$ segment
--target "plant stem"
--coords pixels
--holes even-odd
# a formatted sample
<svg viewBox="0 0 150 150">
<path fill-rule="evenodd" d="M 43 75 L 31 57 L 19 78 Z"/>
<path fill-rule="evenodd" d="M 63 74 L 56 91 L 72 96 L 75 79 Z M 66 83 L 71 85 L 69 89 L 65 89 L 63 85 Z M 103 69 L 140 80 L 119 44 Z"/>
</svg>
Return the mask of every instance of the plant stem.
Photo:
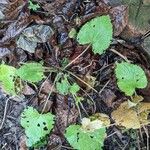
<svg viewBox="0 0 150 150">
<path fill-rule="evenodd" d="M 61 73 L 58 73 L 55 78 L 55 79 L 51 88 L 51 91 L 50 91 L 45 103 L 44 106 L 42 110 L 42 114 L 43 114 L 49 99 L 52 93 L 54 87 L 59 78 Z"/>
<path fill-rule="evenodd" d="M 64 70 L 74 63 L 77 59 L 78 59 L 88 50 L 91 45 L 90 43 L 85 50 L 74 59 L 62 69 Z"/>
</svg>

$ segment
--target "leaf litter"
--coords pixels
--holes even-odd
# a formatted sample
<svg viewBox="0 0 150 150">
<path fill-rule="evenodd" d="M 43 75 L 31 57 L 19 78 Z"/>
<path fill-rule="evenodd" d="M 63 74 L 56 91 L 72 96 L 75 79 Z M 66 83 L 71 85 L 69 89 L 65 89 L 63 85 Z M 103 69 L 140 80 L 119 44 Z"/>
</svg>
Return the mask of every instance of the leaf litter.
<svg viewBox="0 0 150 150">
<path fill-rule="evenodd" d="M 56 117 L 56 123 L 54 128 L 47 138 L 55 141 L 54 145 L 59 146 L 55 138 L 57 137 L 62 145 L 69 147 L 73 144 L 82 150 L 82 140 L 86 137 L 87 148 L 91 147 L 87 144 L 92 141 L 94 136 L 104 137 L 105 142 L 95 141 L 102 146 L 102 149 L 111 149 L 130 148 L 135 144 L 134 148 L 138 148 L 130 134 L 126 140 L 121 139 L 121 137 L 126 137 L 127 132 L 122 133 L 122 127 L 137 129 L 144 126 L 148 129 L 149 119 L 149 101 L 147 97 L 148 92 L 143 92 L 148 89 L 150 77 L 148 74 L 150 66 L 147 54 L 144 53 L 141 47 L 131 43 L 125 38 L 130 39 L 132 35 L 140 35 L 135 33 L 135 29 L 129 28 L 129 22 L 137 25 L 142 31 L 147 28 L 147 22 L 143 21 L 143 28 L 139 23 L 131 22 L 132 15 L 128 18 L 128 10 L 131 14 L 132 3 L 125 5 L 118 0 L 117 4 L 110 6 L 110 3 L 116 3 L 113 1 L 105 0 L 95 3 L 94 1 L 84 2 L 76 0 L 50 1 L 32 0 L 33 4 L 37 4 L 38 9 L 30 9 L 28 2 L 21 0 L 17 1 L 13 0 L 12 1 L 2 0 L 0 4 L 0 60 L 10 67 L 6 69 L 5 76 L 2 70 L 0 77 L 2 81 L 0 84 L 3 90 L 0 90 L 0 122 L 4 119 L 4 124 L 1 130 L 0 141 L 0 148 L 9 149 L 20 149 L 26 147 L 26 143 L 33 145 L 40 139 L 36 141 L 29 141 L 32 137 L 31 133 L 35 134 L 34 131 L 34 124 L 30 124 L 30 128 L 26 132 L 30 137 L 22 143 L 22 132 L 25 136 L 23 128 L 20 127 L 20 116 L 24 109 L 28 106 L 36 108 L 39 112 L 39 119 L 42 115 L 41 112 L 52 112 Z M 128 97 L 118 89 L 114 72 L 115 64 L 123 61 L 119 54 L 120 53 L 134 64 L 142 67 L 146 73 L 148 84 L 147 89 L 138 89 L 132 93 L 140 95 L 143 98 L 138 98 L 138 96 L 130 94 L 133 97 Z M 93 46 L 94 52 L 102 55 L 94 55 L 91 47 L 78 59 L 64 71 L 68 76 L 69 82 L 61 80 L 57 83 L 57 87 L 53 86 L 56 75 L 60 68 L 65 66 L 77 57 L 86 49 L 87 45 L 83 46 L 78 44 L 83 44 L 80 40 L 76 41 L 76 36 L 85 34 L 88 39 L 90 34 L 94 37 L 94 32 L 90 32 L 91 29 L 83 29 L 87 22 L 90 26 L 92 20 L 97 28 L 102 28 L 97 21 L 102 15 L 106 15 L 108 20 L 103 21 L 111 27 L 98 33 L 105 40 L 101 42 L 101 38 L 85 43 L 92 44 L 97 43 L 99 48 Z M 69 144 L 63 136 L 69 133 L 64 131 L 70 124 L 76 128 L 73 132 L 78 132 L 81 122 L 80 117 L 85 118 L 95 114 L 93 111 L 98 112 L 90 123 L 88 118 L 89 127 L 99 127 L 99 121 L 92 121 L 97 118 L 102 119 L 108 125 L 106 130 L 101 131 L 101 136 L 90 133 L 88 136 L 83 133 L 79 139 L 76 133 L 74 134 L 77 139 L 77 143 L 72 143 L 68 135 Z M 21 93 L 25 96 L 17 103 L 12 96 L 7 105 L 6 101 L 7 97 L 4 90 L 6 90 L 13 94 L 14 91 L 17 91 L 16 87 L 20 83 L 18 79 L 14 82 L 13 77 L 15 73 L 9 68 L 15 68 L 20 71 L 16 73 L 24 80 L 24 84 L 27 84 L 26 91 Z M 81 104 L 77 109 L 74 99 L 70 92 L 83 99 Z M 42 61 L 43 66 L 52 70 L 53 66 L 56 70 L 53 72 L 44 72 L 42 66 L 36 67 L 33 62 L 39 65 Z M 147 143 L 144 139 L 146 134 L 142 133 L 143 138 L 140 138 L 140 147 L 148 147 Z M 141 20 L 142 9 L 148 7 L 148 1 L 145 0 L 137 17 Z M 52 146 L 51 142 L 50 140 L 44 144 L 45 149 Z M 100 93 L 94 92 L 84 84 L 85 82 Z M 148 37 L 143 44 L 145 49 L 148 49 Z M 74 28 L 73 35 L 71 40 L 69 32 Z M 104 46 L 101 44 L 106 40 L 110 41 Z M 63 66 L 61 62 L 64 59 L 68 61 Z M 43 131 L 38 130 L 39 135 L 44 136 Z M 110 48 L 115 49 L 118 53 L 113 53 Z M 110 31 L 109 37 L 107 40 L 106 35 Z M 95 144 L 96 147 L 96 149 L 100 149 L 99 145 Z M 128 28 L 131 33 L 126 35 Z M 70 75 L 68 71 L 72 72 L 74 76 Z M 113 26 L 113 40 L 112 35 L 112 24 Z M 119 128 L 116 135 L 116 127 Z M 27 67 L 24 64 L 32 65 Z M 10 79 L 9 86 L 7 84 L 9 79 Z M 6 83 L 2 80 L 6 78 Z M 96 110 L 92 107 L 96 105 Z M 35 84 L 31 83 L 34 79 Z M 67 82 L 68 87 L 64 86 Z M 28 74 L 23 73 L 26 70 Z M 128 107 L 129 103 L 130 99 L 130 108 Z M 103 53 L 107 48 L 107 52 Z M 3 88 L 4 83 L 6 88 Z M 136 3 L 137 7 L 139 3 Z"/>
</svg>

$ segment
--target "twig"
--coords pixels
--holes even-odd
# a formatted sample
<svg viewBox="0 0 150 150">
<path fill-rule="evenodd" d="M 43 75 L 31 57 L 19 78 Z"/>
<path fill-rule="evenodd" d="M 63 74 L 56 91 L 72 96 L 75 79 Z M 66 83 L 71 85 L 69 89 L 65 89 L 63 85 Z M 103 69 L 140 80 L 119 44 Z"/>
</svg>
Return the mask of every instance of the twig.
<svg viewBox="0 0 150 150">
<path fill-rule="evenodd" d="M 80 87 L 81 90 L 89 97 L 93 104 L 94 111 L 92 112 L 95 113 L 96 111 L 96 105 L 93 99 L 84 89 Z"/>
<path fill-rule="evenodd" d="M 74 63 L 77 59 L 78 59 L 88 50 L 91 45 L 92 44 L 88 45 L 86 49 L 74 59 L 68 64 L 63 68 L 64 70 Z"/>
<path fill-rule="evenodd" d="M 99 92 L 90 85 L 83 80 L 73 73 L 67 70 L 64 70 L 67 72 L 71 75 L 75 77 L 77 79 L 83 83 L 95 92 L 97 93 Z"/>
<path fill-rule="evenodd" d="M 149 150 L 149 134 L 147 129 L 143 124 L 143 128 L 146 134 L 147 140 L 147 150 Z"/>
<path fill-rule="evenodd" d="M 99 92 L 99 96 L 101 94 L 108 84 L 109 84 L 110 80 L 109 79 L 100 91 Z"/>
<path fill-rule="evenodd" d="M 0 126 L 0 130 L 1 130 L 5 121 L 7 110 L 8 100 L 9 102 L 10 98 L 7 98 L 5 105 L 3 118 L 2 121 L 1 125 Z"/>
<path fill-rule="evenodd" d="M 114 49 L 111 49 L 109 50 L 116 54 L 122 58 L 127 62 L 130 62 L 127 58 L 120 53 Z"/>
<path fill-rule="evenodd" d="M 45 102 L 44 106 L 42 110 L 42 113 L 44 113 L 44 111 L 48 102 L 49 99 L 52 93 L 54 87 L 58 79 L 59 79 L 60 73 L 58 73 L 55 78 L 55 79 L 51 88 L 51 91 L 50 91 L 48 96 Z"/>
</svg>

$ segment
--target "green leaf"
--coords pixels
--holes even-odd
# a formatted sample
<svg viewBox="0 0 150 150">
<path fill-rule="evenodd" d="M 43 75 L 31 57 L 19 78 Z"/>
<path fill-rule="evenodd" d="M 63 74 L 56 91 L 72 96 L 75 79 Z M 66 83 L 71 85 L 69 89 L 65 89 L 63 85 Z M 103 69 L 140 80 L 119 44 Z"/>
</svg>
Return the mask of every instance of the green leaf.
<svg viewBox="0 0 150 150">
<path fill-rule="evenodd" d="M 30 11 L 32 9 L 34 11 L 35 11 L 39 8 L 41 7 L 37 4 L 32 4 L 34 3 L 30 0 L 29 1 L 29 7 Z"/>
<path fill-rule="evenodd" d="M 61 79 L 61 82 L 57 82 L 56 84 L 56 88 L 60 94 L 65 95 L 69 94 L 69 89 L 71 85 L 70 84 L 67 78 L 67 74 L 66 76 L 65 74 L 64 79 Z"/>
<path fill-rule="evenodd" d="M 4 90 L 5 91 L 10 94 L 15 95 L 16 95 L 15 89 L 14 80 L 16 73 L 16 69 L 14 67 L 3 64 L 1 64 L 0 67 L 0 83 L 2 86 Z"/>
<path fill-rule="evenodd" d="M 69 90 L 71 94 L 75 95 L 80 89 L 81 88 L 77 85 L 79 84 L 73 83 L 73 85 L 71 85 Z"/>
<path fill-rule="evenodd" d="M 42 73 L 44 73 L 44 69 L 42 65 L 43 64 L 37 63 L 26 63 L 20 67 L 16 72 L 16 73 L 21 79 L 31 83 L 35 83 L 40 81 L 44 78 L 44 74 Z"/>
<path fill-rule="evenodd" d="M 96 55 L 96 53 L 101 54 L 108 48 L 110 44 L 112 39 L 113 31 L 112 24 L 109 16 L 107 15 L 105 16 L 103 16 L 97 17 L 91 20 L 81 27 L 81 28 L 77 36 L 77 41 L 81 44 L 92 44 L 93 51 Z"/>
<path fill-rule="evenodd" d="M 116 76 L 118 81 L 117 82 L 118 86 L 121 91 L 125 92 L 126 95 L 131 96 L 135 93 L 135 89 L 138 88 L 145 88 L 147 86 L 147 82 L 148 82 L 144 71 L 143 70 L 140 66 L 132 64 L 125 62 L 121 62 L 123 63 L 117 63 L 117 65 L 115 71 Z"/>
<path fill-rule="evenodd" d="M 80 125 L 70 125 L 66 130 L 65 136 L 68 141 L 73 148 L 79 150 L 102 150 L 103 145 L 105 136 L 106 130 L 105 128 L 101 128 L 93 131 L 94 132 L 86 132 L 82 129 Z"/>
<path fill-rule="evenodd" d="M 68 33 L 69 38 L 75 38 L 77 33 L 75 28 L 72 28 L 69 33 L 69 35 Z"/>
<path fill-rule="evenodd" d="M 41 146 L 46 143 L 46 135 L 50 133 L 51 129 L 53 128 L 54 122 L 54 115 L 50 114 L 52 113 L 43 114 L 39 114 L 37 110 L 31 107 L 28 107 L 22 112 L 21 117 L 21 124 L 25 131 L 27 138 L 27 146 L 30 147 L 34 147 L 36 148 Z"/>
</svg>

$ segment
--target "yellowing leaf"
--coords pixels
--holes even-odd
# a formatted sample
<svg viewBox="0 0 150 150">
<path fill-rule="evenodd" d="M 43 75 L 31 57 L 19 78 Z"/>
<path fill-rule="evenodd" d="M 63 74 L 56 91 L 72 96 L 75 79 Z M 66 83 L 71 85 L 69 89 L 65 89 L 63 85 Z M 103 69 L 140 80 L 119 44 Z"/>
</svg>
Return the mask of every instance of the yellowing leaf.
<svg viewBox="0 0 150 150">
<path fill-rule="evenodd" d="M 142 113 L 142 112 L 150 110 L 150 103 L 146 102 L 141 102 L 138 106 L 138 113 Z"/>
<path fill-rule="evenodd" d="M 128 103 L 129 102 L 125 102 L 121 104 L 117 109 L 118 110 L 114 110 L 111 115 L 112 117 L 115 121 L 117 125 L 122 126 L 128 129 L 137 129 L 141 127 L 140 122 L 138 118 L 138 116 L 135 110 L 131 108 L 129 108 Z"/>
<path fill-rule="evenodd" d="M 150 123 L 150 120 L 148 120 L 148 116 L 150 112 L 150 103 L 141 102 L 134 107 L 130 108 L 129 107 L 128 102 L 125 102 L 123 103 L 117 108 L 118 109 L 112 112 L 112 117 L 115 121 L 117 125 L 122 126 L 128 129 L 132 128 L 133 129 L 137 129 L 141 127 L 142 125 L 146 125 Z"/>
<path fill-rule="evenodd" d="M 91 20 L 82 26 L 77 36 L 77 41 L 81 44 L 91 44 L 93 49 L 93 51 L 96 55 L 96 53 L 101 54 L 108 48 L 111 42 L 112 38 L 113 31 L 112 30 L 112 24 L 109 16 L 107 15 L 105 16 L 103 16 L 97 17 Z"/>
<path fill-rule="evenodd" d="M 89 118 L 92 120 L 96 120 L 97 119 L 101 121 L 102 121 L 104 127 L 105 126 L 109 126 L 110 124 L 110 119 L 108 115 L 101 113 L 97 113 L 93 115 Z"/>
<path fill-rule="evenodd" d="M 138 106 L 137 108 L 138 112 L 138 116 L 139 120 L 142 125 L 146 125 L 150 123 L 150 119 L 148 119 L 148 116 L 150 112 L 150 103 L 145 102 L 141 102 Z"/>
<path fill-rule="evenodd" d="M 82 121 L 82 127 L 83 131 L 88 132 L 89 132 L 99 129 L 103 127 L 103 122 L 102 121 L 97 119 L 92 121 L 88 118 L 83 118 Z"/>
<path fill-rule="evenodd" d="M 117 78 L 117 82 L 118 86 L 121 91 L 125 92 L 126 95 L 131 96 L 135 93 L 135 89 L 138 88 L 145 88 L 147 85 L 147 79 L 145 73 L 141 67 L 133 64 L 131 64 L 127 62 L 123 62 L 121 63 L 117 63 L 116 70 L 115 68 L 115 73 Z"/>
</svg>

